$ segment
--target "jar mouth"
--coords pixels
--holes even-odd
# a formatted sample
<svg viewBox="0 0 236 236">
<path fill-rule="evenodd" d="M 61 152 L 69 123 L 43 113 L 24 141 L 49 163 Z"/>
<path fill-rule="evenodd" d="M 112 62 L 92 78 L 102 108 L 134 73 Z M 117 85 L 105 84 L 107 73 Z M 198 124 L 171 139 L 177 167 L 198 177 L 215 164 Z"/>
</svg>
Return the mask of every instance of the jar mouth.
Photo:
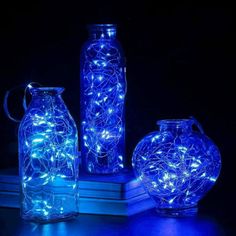
<svg viewBox="0 0 236 236">
<path fill-rule="evenodd" d="M 117 26 L 116 24 L 91 24 L 87 26 L 90 36 L 90 37 L 94 38 L 105 39 L 110 39 L 115 38 L 116 34 L 116 30 Z"/>
<path fill-rule="evenodd" d="M 160 126 L 172 126 L 179 127 L 186 126 L 190 126 L 194 124 L 194 121 L 191 119 L 164 119 L 162 120 L 158 120 L 156 124 Z"/>
<path fill-rule="evenodd" d="M 87 26 L 89 30 L 93 30 L 91 31 L 95 30 L 110 29 L 116 30 L 117 26 L 118 25 L 114 24 L 109 23 L 107 24 L 90 24 Z"/>
<path fill-rule="evenodd" d="M 38 88 L 33 87 L 35 88 L 30 88 L 29 90 L 31 94 L 32 95 L 47 94 L 52 95 L 61 94 L 64 90 L 64 88 L 62 87 L 36 87 Z"/>
</svg>

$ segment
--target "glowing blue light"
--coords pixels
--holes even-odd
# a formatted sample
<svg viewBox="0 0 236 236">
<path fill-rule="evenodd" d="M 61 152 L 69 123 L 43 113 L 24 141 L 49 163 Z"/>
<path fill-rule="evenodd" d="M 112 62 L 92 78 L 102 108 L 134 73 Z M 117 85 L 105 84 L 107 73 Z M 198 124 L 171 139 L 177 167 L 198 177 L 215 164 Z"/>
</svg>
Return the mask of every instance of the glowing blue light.
<svg viewBox="0 0 236 236">
<path fill-rule="evenodd" d="M 172 204 L 175 198 L 173 198 L 169 200 L 169 204 Z"/>
<path fill-rule="evenodd" d="M 43 174 L 43 175 L 38 178 L 44 178 L 48 176 L 48 174 Z"/>
<path fill-rule="evenodd" d="M 133 154 L 132 165 L 137 176 L 141 181 L 146 190 L 155 201 L 157 209 L 168 209 L 178 215 L 182 208 L 184 209 L 196 207 L 197 203 L 214 184 L 220 172 L 221 164 L 220 154 L 218 149 L 210 139 L 202 133 L 192 131 L 193 120 L 188 119 L 186 120 L 164 120 L 157 123 L 160 124 L 160 131 L 154 132 L 144 137 L 138 144 L 135 149 Z M 145 179 L 139 177 L 145 175 Z M 166 215 L 172 213 L 167 211 Z"/>
<path fill-rule="evenodd" d="M 168 173 L 165 173 L 163 179 L 164 180 L 170 179 L 169 178 L 169 177 Z"/>
<path fill-rule="evenodd" d="M 110 115 L 113 111 L 113 109 L 111 108 L 110 109 L 109 107 L 108 112 Z"/>
<path fill-rule="evenodd" d="M 151 141 L 154 142 L 160 138 L 160 135 L 157 135 L 153 137 Z"/>
<path fill-rule="evenodd" d="M 33 88 L 31 84 L 32 83 L 28 84 L 27 86 L 29 89 Z"/>
<path fill-rule="evenodd" d="M 30 156 L 33 158 L 37 158 L 37 154 L 35 153 L 34 153 Z"/>
<path fill-rule="evenodd" d="M 155 183 L 153 180 L 152 185 L 153 183 L 153 187 L 157 187 L 156 181 Z"/>
<path fill-rule="evenodd" d="M 78 209 L 78 157 L 77 130 L 75 124 L 66 107 L 60 95 L 63 90 L 62 88 L 45 88 L 31 88 L 32 100 L 28 109 L 20 125 L 19 132 L 19 155 L 22 199 L 21 210 L 21 214 L 24 219 L 39 221 L 53 221 L 77 215 Z"/>
<path fill-rule="evenodd" d="M 34 140 L 33 138 L 32 143 L 38 143 L 43 141 L 45 139 L 41 138 L 37 138 L 35 139 Z"/>
<path fill-rule="evenodd" d="M 209 180 L 213 182 L 217 181 L 216 180 L 216 178 L 210 177 Z"/>
<path fill-rule="evenodd" d="M 146 160 L 148 159 L 144 156 L 142 156 L 143 161 L 144 160 Z"/>
<path fill-rule="evenodd" d="M 204 173 L 199 177 L 205 177 L 206 175 L 206 173 Z"/>
<path fill-rule="evenodd" d="M 124 102 L 126 91 L 126 87 L 124 61 L 123 52 L 115 38 L 116 30 L 114 25 L 94 25 L 91 29 L 91 33 L 92 39 L 87 42 L 82 50 L 81 59 L 81 115 L 82 119 L 81 149 L 82 161 L 85 167 L 89 172 L 96 173 L 112 173 L 117 172 L 124 167 L 123 163 L 124 151 L 124 127 L 125 123 L 124 118 Z"/>
<path fill-rule="evenodd" d="M 193 163 L 192 162 L 191 167 L 196 167 L 194 168 L 199 167 L 199 164 L 197 163 Z"/>
</svg>

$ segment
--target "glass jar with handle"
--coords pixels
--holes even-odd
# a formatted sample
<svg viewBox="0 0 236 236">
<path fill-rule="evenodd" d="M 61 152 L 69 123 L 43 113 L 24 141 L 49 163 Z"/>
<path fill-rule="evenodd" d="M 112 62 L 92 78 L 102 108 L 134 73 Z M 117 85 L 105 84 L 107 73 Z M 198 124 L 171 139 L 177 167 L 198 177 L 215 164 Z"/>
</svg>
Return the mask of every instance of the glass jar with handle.
<svg viewBox="0 0 236 236">
<path fill-rule="evenodd" d="M 23 118 L 20 123 L 18 135 L 20 190 L 21 194 L 20 205 L 22 219 L 31 220 L 39 222 L 46 222 L 59 221 L 75 217 L 78 213 L 79 202 L 78 179 L 79 171 L 78 144 L 77 129 L 75 123 L 68 110 L 61 96 L 64 89 L 60 87 L 40 87 L 36 88 L 28 86 L 32 98 Z"/>
<path fill-rule="evenodd" d="M 161 120 L 156 123 L 160 126 L 160 130 L 151 133 L 144 137 L 137 145 L 133 153 L 132 162 L 136 175 L 140 180 L 148 193 L 155 202 L 158 213 L 162 215 L 177 216 L 191 215 L 196 213 L 198 201 L 212 188 L 219 175 L 221 167 L 221 159 L 219 150 L 212 140 L 205 135 L 201 126 L 194 118 L 186 119 Z M 192 127 L 194 124 L 198 126 L 200 132 L 193 131 Z"/>
</svg>

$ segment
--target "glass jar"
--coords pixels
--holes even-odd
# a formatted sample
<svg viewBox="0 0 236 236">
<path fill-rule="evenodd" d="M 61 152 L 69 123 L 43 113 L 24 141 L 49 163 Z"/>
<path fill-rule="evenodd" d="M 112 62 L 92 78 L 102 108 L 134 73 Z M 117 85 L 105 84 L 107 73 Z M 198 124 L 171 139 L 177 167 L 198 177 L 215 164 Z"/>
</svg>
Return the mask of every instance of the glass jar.
<svg viewBox="0 0 236 236">
<path fill-rule="evenodd" d="M 119 43 L 116 38 L 116 26 L 112 24 L 97 24 L 89 26 L 90 37 L 83 47 L 81 53 L 81 143 L 81 153 L 83 166 L 89 173 L 108 174 L 119 172 L 124 166 L 124 152 L 125 130 L 124 107 L 124 103 L 126 91 L 125 64 L 123 51 Z"/>
<path fill-rule="evenodd" d="M 40 87 L 38 88 L 30 88 L 32 99 L 20 124 L 18 136 L 19 144 L 19 172 L 21 184 L 21 215 L 23 219 L 44 222 L 58 221 L 74 217 L 78 214 L 79 193 L 78 192 L 78 173 L 79 169 L 78 152 L 77 129 L 75 123 L 61 97 L 61 93 L 65 89 L 57 87 Z"/>
<path fill-rule="evenodd" d="M 141 140 L 136 147 L 133 154 L 132 162 L 136 175 L 140 180 L 148 193 L 155 202 L 158 213 L 162 215 L 180 216 L 196 214 L 197 208 L 197 203 L 208 191 L 215 183 L 219 175 L 221 167 L 221 160 L 220 153 L 217 147 L 204 133 L 200 125 L 192 119 L 182 119 L 178 120 L 161 120 L 156 123 L 160 126 L 160 130 L 150 133 Z M 197 132 L 192 129 L 193 124 L 197 125 L 201 132 Z"/>
</svg>

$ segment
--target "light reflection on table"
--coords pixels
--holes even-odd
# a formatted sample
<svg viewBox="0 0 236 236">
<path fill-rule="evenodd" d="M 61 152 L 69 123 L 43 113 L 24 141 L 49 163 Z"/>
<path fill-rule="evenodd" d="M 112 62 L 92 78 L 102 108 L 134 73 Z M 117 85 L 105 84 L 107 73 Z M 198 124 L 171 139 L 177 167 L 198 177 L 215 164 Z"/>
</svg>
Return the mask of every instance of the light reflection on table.
<svg viewBox="0 0 236 236">
<path fill-rule="evenodd" d="M 167 218 L 159 217 L 153 214 L 150 214 L 145 217 L 136 219 L 136 221 L 132 224 L 137 226 L 133 227 L 133 235 L 148 235 L 153 236 L 151 235 L 172 236 L 202 236 L 206 235 L 211 236 L 220 235 L 224 235 L 224 232 L 221 226 L 212 218 L 202 216 L 198 216 L 186 218 Z"/>
<path fill-rule="evenodd" d="M 186 218 L 168 218 L 158 217 L 155 212 L 155 210 L 152 210 L 130 217 L 101 216 L 93 215 L 80 215 L 77 219 L 69 221 L 50 224 L 40 224 L 25 222 L 19 219 L 19 209 L 14 209 L 0 208 L 0 225 L 2 225 L 0 229 L 0 235 L 15 235 L 24 236 L 28 235 L 37 236 L 72 236 L 76 235 L 83 236 L 89 236 L 106 235 L 111 236 L 115 235 L 130 236 L 134 235 L 155 236 L 161 235 L 162 236 L 217 236 L 226 235 L 221 225 L 213 218 L 199 215 L 194 217 Z"/>
</svg>

